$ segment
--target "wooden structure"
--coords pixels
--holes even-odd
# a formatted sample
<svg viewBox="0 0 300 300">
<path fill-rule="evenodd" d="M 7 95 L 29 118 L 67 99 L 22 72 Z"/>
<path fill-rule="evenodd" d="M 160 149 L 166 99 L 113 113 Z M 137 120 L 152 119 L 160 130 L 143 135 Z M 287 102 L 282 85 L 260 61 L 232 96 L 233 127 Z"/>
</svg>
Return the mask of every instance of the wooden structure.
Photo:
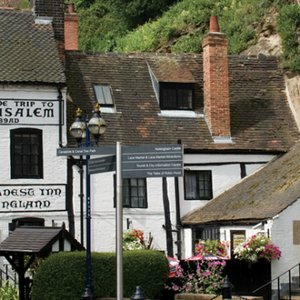
<svg viewBox="0 0 300 300">
<path fill-rule="evenodd" d="M 29 300 L 29 288 L 28 279 L 25 279 L 25 273 L 33 262 L 36 257 L 45 257 L 54 252 L 67 251 L 84 250 L 84 248 L 65 228 L 64 223 L 62 227 L 17 227 L 0 245 L 0 256 L 4 256 L 18 274 L 19 280 L 19 300 Z M 25 259 L 26 255 L 30 259 Z"/>
</svg>

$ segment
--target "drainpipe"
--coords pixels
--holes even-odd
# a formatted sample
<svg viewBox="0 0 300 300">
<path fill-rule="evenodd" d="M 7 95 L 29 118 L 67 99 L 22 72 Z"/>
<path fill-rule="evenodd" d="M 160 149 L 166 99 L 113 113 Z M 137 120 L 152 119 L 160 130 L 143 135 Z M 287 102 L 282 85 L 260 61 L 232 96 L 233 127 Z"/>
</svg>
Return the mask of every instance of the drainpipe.
<svg viewBox="0 0 300 300">
<path fill-rule="evenodd" d="M 176 211 L 176 222 L 177 236 L 177 240 L 175 243 L 177 246 L 177 251 L 176 256 L 177 254 L 177 259 L 181 260 L 182 252 L 182 248 L 181 231 L 182 227 L 181 220 L 180 206 L 179 187 L 179 182 L 178 177 L 175 177 L 175 193 Z M 177 144 L 181 144 L 181 140 L 178 140 Z"/>
<path fill-rule="evenodd" d="M 61 117 L 62 109 L 62 96 L 61 87 L 58 83 L 57 87 L 58 93 L 59 94 L 57 98 L 59 102 L 59 147 L 61 148 L 63 147 L 62 142 L 62 115 Z"/>
<path fill-rule="evenodd" d="M 81 241 L 81 245 L 84 246 L 84 221 L 83 208 L 84 202 L 83 183 L 83 179 L 84 173 L 83 169 L 84 161 L 82 156 L 81 155 L 79 160 L 74 158 L 73 156 L 70 156 L 68 160 L 69 161 L 72 163 L 72 166 L 76 165 L 79 169 L 78 172 L 80 175 L 80 192 L 78 195 L 78 196 L 80 199 L 80 229 Z M 69 178 L 68 182 L 73 182 L 71 178 L 72 178 L 71 176 L 70 179 Z"/>
<path fill-rule="evenodd" d="M 175 243 L 177 246 L 177 253 L 176 253 L 178 261 L 179 260 L 181 260 L 182 250 L 181 230 L 182 228 L 181 224 L 180 211 L 180 205 L 179 192 L 179 188 L 178 177 L 175 177 L 175 192 L 176 210 L 176 223 L 177 235 L 177 239 L 175 242 Z"/>
<path fill-rule="evenodd" d="M 73 237 L 75 232 L 74 215 L 72 199 L 72 189 L 73 185 L 72 174 L 72 165 L 76 164 L 77 166 L 78 164 L 73 162 L 76 160 L 72 157 L 69 157 L 72 159 L 67 161 L 67 189 L 66 202 L 68 214 L 69 224 L 69 230 Z M 59 147 L 63 149 L 62 140 L 62 98 L 61 85 L 57 83 L 57 88 L 58 94 L 57 98 L 59 102 Z M 83 235 L 81 235 L 81 239 L 83 239 Z M 82 165 L 81 167 L 81 172 L 82 170 Z M 83 195 L 82 193 L 81 191 L 81 195 Z M 83 245 L 83 241 L 81 244 Z M 82 209 L 81 212 L 82 214 Z"/>
<path fill-rule="evenodd" d="M 166 231 L 166 232 L 167 252 L 169 257 L 170 256 L 173 257 L 173 242 L 171 222 L 170 211 L 170 207 L 168 195 L 167 186 L 167 181 L 166 177 L 164 177 L 162 178 L 163 188 L 163 200 L 165 219 L 165 225 L 163 225 L 163 227 Z"/>
</svg>

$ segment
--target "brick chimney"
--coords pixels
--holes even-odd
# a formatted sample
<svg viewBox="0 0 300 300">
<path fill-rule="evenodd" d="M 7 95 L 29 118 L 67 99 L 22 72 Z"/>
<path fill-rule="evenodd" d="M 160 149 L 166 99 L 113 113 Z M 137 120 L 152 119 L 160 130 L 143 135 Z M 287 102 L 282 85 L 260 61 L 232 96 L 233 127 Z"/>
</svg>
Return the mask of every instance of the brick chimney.
<svg viewBox="0 0 300 300">
<path fill-rule="evenodd" d="M 65 50 L 78 50 L 78 15 L 75 13 L 74 8 L 74 3 L 69 3 L 68 6 L 68 13 L 65 13 L 64 21 L 64 25 L 65 45 Z"/>
<path fill-rule="evenodd" d="M 216 16 L 211 16 L 210 21 L 210 32 L 204 37 L 202 45 L 203 49 L 204 95 L 204 107 L 205 115 L 211 131 L 212 136 L 215 142 L 231 142 L 230 121 L 229 94 L 228 63 L 227 49 L 228 41 L 226 35 L 219 32 L 218 20 Z"/>
<path fill-rule="evenodd" d="M 49 17 L 53 19 L 52 23 L 54 34 L 61 60 L 64 61 L 64 52 L 65 48 L 64 37 L 64 0 L 30 0 L 29 7 L 35 12 L 36 18 Z"/>
</svg>

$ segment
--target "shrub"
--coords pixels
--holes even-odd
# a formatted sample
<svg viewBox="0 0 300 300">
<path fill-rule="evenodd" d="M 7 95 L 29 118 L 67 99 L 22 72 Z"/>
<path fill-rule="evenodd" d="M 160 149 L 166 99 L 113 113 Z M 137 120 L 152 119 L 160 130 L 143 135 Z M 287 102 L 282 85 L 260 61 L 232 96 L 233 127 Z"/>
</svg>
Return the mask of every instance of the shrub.
<svg viewBox="0 0 300 300">
<path fill-rule="evenodd" d="M 72 300 L 80 300 L 85 289 L 86 273 L 86 252 L 59 252 L 61 253 L 53 254 L 46 258 L 38 269 L 33 279 L 32 300 L 61 300 L 65 299 Z M 162 289 L 167 279 L 169 271 L 169 265 L 164 253 L 150 250 L 138 250 L 134 251 L 124 251 L 123 256 L 123 290 L 124 298 L 130 298 L 135 291 L 137 285 L 140 285 L 142 289 L 148 298 L 154 298 Z M 94 297 L 111 298 L 116 298 L 116 253 L 92 253 L 91 260 L 93 293 Z"/>
<path fill-rule="evenodd" d="M 195 293 L 216 294 L 220 290 L 222 281 L 223 281 L 222 272 L 226 264 L 226 261 L 197 261 L 196 269 L 194 272 L 190 266 L 186 272 L 180 266 L 176 273 L 175 278 L 180 278 L 180 285 L 173 283 L 169 286 L 165 286 L 166 289 L 177 291 L 184 293 Z"/>
<path fill-rule="evenodd" d="M 285 68 L 289 68 L 293 70 L 300 70 L 300 54 L 298 37 L 297 33 L 297 29 L 300 25 L 300 5 L 285 5 L 280 11 L 278 15 L 277 22 L 277 29 L 282 41 L 283 54 L 281 57 L 282 61 L 281 65 Z"/>
<path fill-rule="evenodd" d="M 0 285 L 0 299 L 3 300 L 19 300 L 18 289 L 15 284 L 10 284 L 9 281 L 7 281 L 3 283 L 1 287 Z"/>
</svg>

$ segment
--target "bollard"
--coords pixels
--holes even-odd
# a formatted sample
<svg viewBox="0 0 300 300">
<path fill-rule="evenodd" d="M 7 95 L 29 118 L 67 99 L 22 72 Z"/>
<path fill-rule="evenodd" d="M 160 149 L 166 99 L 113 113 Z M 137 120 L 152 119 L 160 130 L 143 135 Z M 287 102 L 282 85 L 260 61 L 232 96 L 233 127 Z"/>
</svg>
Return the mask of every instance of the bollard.
<svg viewBox="0 0 300 300">
<path fill-rule="evenodd" d="M 134 294 L 132 295 L 130 299 L 133 300 L 143 300 L 147 298 L 145 294 L 143 292 L 140 286 L 136 286 L 136 290 Z"/>
<path fill-rule="evenodd" d="M 229 280 L 228 277 L 228 275 L 226 275 L 226 276 L 222 285 L 221 284 L 222 292 L 222 298 L 223 300 L 227 300 L 231 299 L 231 290 L 233 287 L 233 286 Z"/>
</svg>

